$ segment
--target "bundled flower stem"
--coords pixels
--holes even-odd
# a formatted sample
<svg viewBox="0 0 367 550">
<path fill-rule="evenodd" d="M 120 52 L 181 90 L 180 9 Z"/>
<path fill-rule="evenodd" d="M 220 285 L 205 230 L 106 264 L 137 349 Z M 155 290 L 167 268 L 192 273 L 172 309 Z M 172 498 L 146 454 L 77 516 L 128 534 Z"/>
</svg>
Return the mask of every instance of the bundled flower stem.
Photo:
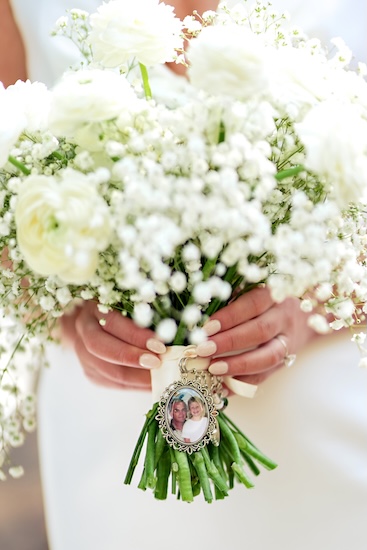
<svg viewBox="0 0 367 550">
<path fill-rule="evenodd" d="M 146 452 L 143 471 L 138 487 L 143 490 L 153 489 L 155 498 L 162 500 L 167 498 L 170 475 L 172 479 L 171 492 L 183 501 L 190 502 L 202 491 L 206 502 L 211 503 L 214 499 L 219 500 L 228 496 L 228 491 L 234 487 L 234 479 L 249 488 L 254 486 L 246 470 L 246 465 L 255 476 L 260 473 L 257 462 L 269 470 L 276 468 L 276 463 L 264 455 L 223 412 L 219 411 L 217 416 L 221 437 L 219 446 L 212 443 L 189 455 L 182 451 L 173 450 L 167 443 L 158 427 L 156 419 L 159 403 L 155 403 L 148 413 L 130 462 L 124 483 L 130 485 L 143 448 L 146 441 Z"/>
</svg>

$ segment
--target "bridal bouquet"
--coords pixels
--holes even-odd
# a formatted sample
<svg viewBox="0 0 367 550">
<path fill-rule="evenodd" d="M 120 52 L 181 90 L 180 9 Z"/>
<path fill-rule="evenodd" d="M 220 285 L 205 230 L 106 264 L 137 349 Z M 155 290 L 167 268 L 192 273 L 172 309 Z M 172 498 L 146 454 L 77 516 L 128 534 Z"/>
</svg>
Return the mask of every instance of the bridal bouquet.
<svg viewBox="0 0 367 550">
<path fill-rule="evenodd" d="M 317 40 L 309 38 L 259 1 L 250 6 L 245 1 L 230 9 L 223 3 L 217 11 L 177 19 L 171 7 L 155 0 L 109 1 L 91 15 L 76 9 L 58 21 L 55 33 L 72 39 L 82 54 L 82 64 L 67 71 L 51 91 L 40 83 L 20 82 L 0 92 L 0 241 L 3 252 L 0 277 L 2 307 L 14 336 L 1 344 L 0 461 L 7 461 L 8 448 L 22 442 L 24 429 L 34 426 L 34 397 L 19 389 L 17 357 L 35 345 L 40 355 L 45 341 L 56 338 L 53 328 L 59 318 L 82 300 L 95 300 L 104 315 L 113 308 L 132 318 L 138 326 L 152 327 L 163 342 L 172 346 L 163 370 L 167 379 L 147 416 L 124 482 L 129 484 L 146 441 L 146 456 L 139 488 L 152 488 L 157 498 L 165 499 L 170 478 L 174 493 L 189 502 L 202 490 L 206 500 L 225 497 L 236 479 L 249 487 L 253 484 L 246 470 L 259 474 L 257 463 L 271 469 L 276 465 L 256 448 L 223 411 L 226 403 L 223 390 L 228 382 L 207 372 L 207 364 L 196 357 L 195 346 L 206 338 L 203 326 L 210 315 L 256 285 L 267 283 L 276 301 L 297 295 L 304 310 L 311 312 L 310 323 L 319 332 L 357 325 L 367 312 L 366 221 L 367 154 L 367 86 L 362 65 L 350 70 L 351 53 L 339 38 L 329 51 Z M 173 407 L 200 417 L 200 433 L 188 436 L 172 428 Z M 175 76 L 162 64 L 172 61 L 187 66 L 187 78 Z M 353 336 L 363 351 L 363 333 Z M 326 322 L 326 313 L 333 313 L 334 322 Z M 360 364 L 366 364 L 365 351 Z"/>
</svg>

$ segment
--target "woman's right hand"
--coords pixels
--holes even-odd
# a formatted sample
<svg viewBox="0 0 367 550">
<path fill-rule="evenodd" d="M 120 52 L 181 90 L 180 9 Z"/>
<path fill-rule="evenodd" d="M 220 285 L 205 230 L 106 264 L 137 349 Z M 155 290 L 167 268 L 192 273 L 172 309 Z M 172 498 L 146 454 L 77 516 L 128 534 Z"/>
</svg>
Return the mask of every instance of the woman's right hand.
<svg viewBox="0 0 367 550">
<path fill-rule="evenodd" d="M 95 302 L 87 301 L 78 306 L 72 314 L 62 316 L 61 321 L 62 340 L 74 348 L 85 374 L 92 382 L 104 386 L 123 389 L 149 390 L 151 386 L 149 370 L 160 367 L 161 362 L 158 354 L 165 352 L 166 348 L 163 343 L 159 341 L 153 331 L 137 327 L 134 322 L 115 311 L 105 314 L 100 313 Z"/>
</svg>

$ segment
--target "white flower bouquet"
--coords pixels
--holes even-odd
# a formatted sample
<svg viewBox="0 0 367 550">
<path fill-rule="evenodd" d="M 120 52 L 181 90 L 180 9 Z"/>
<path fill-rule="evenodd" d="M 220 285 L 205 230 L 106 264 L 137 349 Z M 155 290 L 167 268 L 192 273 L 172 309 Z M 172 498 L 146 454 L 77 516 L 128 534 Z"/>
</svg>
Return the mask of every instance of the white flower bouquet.
<svg viewBox="0 0 367 550">
<path fill-rule="evenodd" d="M 140 488 L 152 487 L 157 498 L 166 498 L 169 477 L 182 500 L 190 501 L 202 490 L 207 501 L 214 498 L 224 498 L 236 479 L 248 486 L 252 486 L 244 465 L 258 475 L 257 461 L 269 468 L 276 467 L 242 433 L 223 412 L 222 379 L 209 375 L 204 367 L 189 368 L 197 344 L 206 338 L 203 326 L 210 315 L 252 287 L 266 282 L 277 302 L 295 295 L 318 331 L 357 326 L 364 317 L 367 292 L 366 242 L 367 126 L 367 86 L 362 65 L 350 70 L 351 53 L 341 41 L 336 39 L 330 52 L 315 39 L 309 39 L 260 1 L 250 7 L 245 0 L 230 10 L 223 3 L 218 10 L 177 20 L 171 7 L 154 0 L 140 0 L 127 7 L 125 1 L 111 0 L 91 15 L 76 9 L 58 21 L 55 33 L 72 38 L 83 56 L 82 65 L 66 72 L 52 91 L 40 83 L 20 82 L 0 92 L 0 240 L 3 251 L 0 280 L 3 313 L 21 329 L 18 344 L 8 339 L 2 346 L 0 419 L 2 433 L 0 460 L 8 459 L 8 447 L 22 441 L 23 430 L 34 425 L 34 398 L 19 390 L 16 353 L 54 338 L 53 328 L 59 318 L 81 300 L 95 300 L 103 314 L 115 308 L 141 326 L 153 328 L 164 343 L 186 347 L 178 363 L 180 381 L 173 372 L 168 385 L 149 413 L 125 480 L 129 484 L 147 436 L 147 448 Z M 169 430 L 170 406 L 184 393 L 202 398 L 207 420 L 205 431 L 192 445 Z M 160 65 L 170 61 L 188 64 L 188 79 L 174 76 Z M 363 350 L 363 334 L 353 337 Z M 330 325 L 326 320 L 327 312 L 335 317 Z"/>
</svg>

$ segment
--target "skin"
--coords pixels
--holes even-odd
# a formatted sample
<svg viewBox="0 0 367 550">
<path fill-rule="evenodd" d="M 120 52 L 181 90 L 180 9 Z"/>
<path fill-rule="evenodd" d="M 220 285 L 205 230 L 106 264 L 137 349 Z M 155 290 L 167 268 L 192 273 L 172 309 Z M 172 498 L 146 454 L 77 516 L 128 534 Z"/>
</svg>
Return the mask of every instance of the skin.
<svg viewBox="0 0 367 550">
<path fill-rule="evenodd" d="M 203 406 L 197 401 L 189 401 L 189 403 L 190 419 L 195 422 L 199 422 L 202 418 L 204 413 Z M 185 443 L 189 443 L 192 441 L 188 438 L 184 438 Z"/>
<path fill-rule="evenodd" d="M 279 304 L 273 301 L 267 288 L 263 287 L 249 292 L 215 314 L 212 318 L 220 321 L 221 330 L 207 340 L 215 343 L 217 350 L 210 356 L 212 365 L 218 361 L 217 355 L 228 364 L 227 374 L 249 383 L 258 384 L 283 366 L 286 351 L 284 345 L 275 337 L 281 333 L 290 353 L 296 353 L 317 336 L 307 325 L 307 315 L 300 310 L 298 299 L 290 298 Z M 141 365 L 139 361 L 140 357 L 147 354 L 159 358 L 158 354 L 151 353 L 146 344 L 156 337 L 151 330 L 137 328 L 132 321 L 115 312 L 105 315 L 106 323 L 103 327 L 98 322 L 102 316 L 93 302 L 86 302 L 71 315 L 62 317 L 61 322 L 64 341 L 74 348 L 87 377 L 92 381 L 105 386 L 129 389 L 150 390 L 150 369 Z M 242 351 L 246 347 L 257 348 L 232 356 L 226 354 Z"/>
<path fill-rule="evenodd" d="M 19 79 L 26 80 L 26 67 L 24 47 L 19 31 L 16 25 L 10 5 L 8 0 L 0 0 L 0 52 L 6 52 L 6 55 L 0 55 L 0 79 L 3 83 L 5 87 L 13 83 Z"/>
<path fill-rule="evenodd" d="M 227 373 L 244 381 L 257 384 L 283 366 L 286 349 L 276 336 L 281 334 L 290 354 L 296 353 L 315 337 L 315 333 L 307 326 L 307 315 L 300 311 L 298 300 L 291 298 L 278 305 L 273 301 L 267 288 L 262 287 L 249 292 L 215 314 L 212 319 L 220 322 L 220 330 L 209 338 L 215 345 L 215 351 L 202 354 L 211 358 L 211 364 L 219 362 L 217 355 L 223 355 L 219 360 L 227 364 Z M 108 387 L 142 390 L 150 390 L 150 369 L 160 367 L 159 354 L 166 348 L 157 341 L 153 331 L 136 327 L 132 321 L 114 312 L 102 316 L 93 301 L 86 301 L 71 314 L 63 317 L 60 324 L 63 342 L 74 349 L 86 376 L 94 383 Z M 0 61 L 0 79 L 7 84 L 26 77 L 24 48 L 9 5 L 8 0 L 0 0 L 0 51 L 6 51 L 7 55 Z M 176 14 L 182 18 L 193 11 L 198 0 L 175 0 Z M 200 0 L 200 10 L 215 9 L 217 3 L 210 0 Z M 249 347 L 257 348 L 229 357 L 228 353 L 237 352 Z M 105 325 L 99 324 L 103 317 Z"/>
<path fill-rule="evenodd" d="M 191 404 L 190 402 L 189 408 L 191 416 L 191 420 L 196 421 L 202 420 L 201 419 L 203 415 L 203 408 L 201 404 L 197 402 L 192 402 Z"/>
<path fill-rule="evenodd" d="M 179 401 L 174 403 L 171 410 L 172 420 L 172 424 L 175 429 L 181 431 L 186 420 L 187 414 L 187 412 L 186 407 L 184 402 L 179 402 Z"/>
</svg>

